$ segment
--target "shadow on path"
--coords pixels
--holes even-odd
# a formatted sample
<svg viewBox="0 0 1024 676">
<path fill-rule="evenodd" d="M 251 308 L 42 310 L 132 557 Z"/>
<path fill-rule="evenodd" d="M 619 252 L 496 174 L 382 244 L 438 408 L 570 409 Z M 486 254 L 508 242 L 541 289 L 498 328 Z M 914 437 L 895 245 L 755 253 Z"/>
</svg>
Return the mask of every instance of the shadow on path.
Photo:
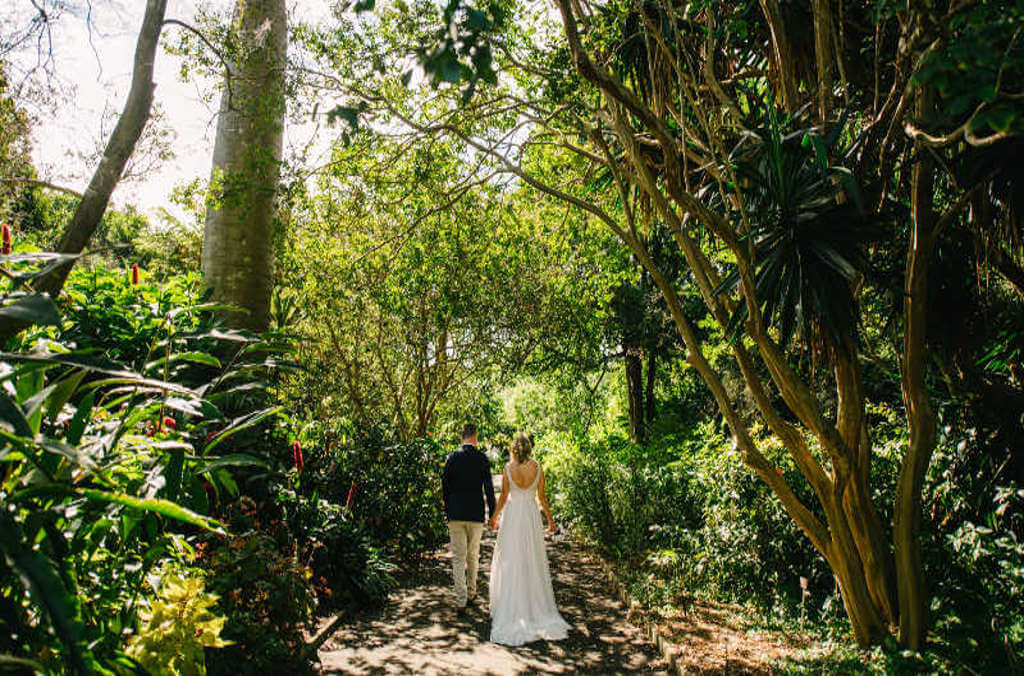
<svg viewBox="0 0 1024 676">
<path fill-rule="evenodd" d="M 489 642 L 490 621 L 487 608 L 489 567 L 494 544 L 494 534 L 486 531 L 481 547 L 478 605 L 465 616 L 459 617 L 454 611 L 450 586 L 450 556 L 445 548 L 426 559 L 417 581 L 395 592 L 391 601 L 379 614 L 363 617 L 342 627 L 321 646 L 320 656 L 325 673 L 381 674 L 396 673 L 436 674 L 447 673 L 476 674 L 555 673 L 667 673 L 667 664 L 643 632 L 626 620 L 626 612 L 609 587 L 600 565 L 569 539 L 548 544 L 556 601 L 564 618 L 573 626 L 568 639 L 560 642 L 540 641 L 513 649 Z"/>
</svg>

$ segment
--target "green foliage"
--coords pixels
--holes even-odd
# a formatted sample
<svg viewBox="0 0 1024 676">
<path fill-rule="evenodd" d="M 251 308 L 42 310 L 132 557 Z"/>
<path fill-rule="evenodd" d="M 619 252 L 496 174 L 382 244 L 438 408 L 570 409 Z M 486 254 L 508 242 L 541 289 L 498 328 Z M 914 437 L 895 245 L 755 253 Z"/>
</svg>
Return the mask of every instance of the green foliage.
<svg viewBox="0 0 1024 676">
<path fill-rule="evenodd" d="M 299 544 L 299 557 L 310 566 L 319 609 L 323 612 L 345 609 L 355 610 L 382 605 L 397 584 L 392 574 L 395 567 L 388 559 L 379 542 L 387 542 L 379 534 L 342 505 L 313 496 L 305 497 L 283 490 L 275 501 L 284 509 L 287 526 L 294 541 Z M 433 542 L 422 542 L 417 545 L 425 549 L 434 546 Z"/>
<path fill-rule="evenodd" d="M 192 571 L 190 576 L 179 572 L 169 572 L 160 577 L 155 588 L 155 596 L 139 613 L 141 624 L 139 631 L 129 639 L 126 654 L 151 674 L 168 674 L 176 676 L 198 676 L 206 673 L 204 648 L 219 648 L 230 644 L 219 637 L 226 619 L 213 612 L 218 597 L 205 591 L 203 578 Z"/>
<path fill-rule="evenodd" d="M 303 479 L 303 488 L 335 504 L 344 505 L 354 484 L 352 511 L 356 520 L 373 535 L 383 548 L 403 562 L 410 563 L 418 556 L 436 547 L 444 541 L 446 534 L 440 496 L 440 478 L 445 458 L 450 450 L 429 437 L 404 441 L 379 428 L 358 428 L 347 434 L 334 436 L 329 449 L 325 439 L 317 445 L 324 450 L 315 470 Z"/>
<path fill-rule="evenodd" d="M 36 660 L 50 669 L 64 662 L 70 669 L 95 670 L 121 660 L 125 630 L 135 625 L 146 576 L 163 563 L 188 560 L 199 532 L 224 532 L 210 514 L 210 499 L 238 492 L 232 467 L 269 463 L 240 447 L 223 457 L 213 454 L 253 432 L 249 421 L 265 419 L 265 390 L 259 386 L 275 363 L 272 347 L 252 337 L 221 332 L 187 280 L 176 280 L 167 291 L 134 287 L 118 272 L 96 269 L 72 273 L 64 316 L 57 327 L 39 328 L 13 350 L 2 354 L 0 405 L 2 536 L 4 562 L 0 567 L 0 603 L 4 610 L 0 651 Z M 24 256 L 15 263 L 15 281 L 30 280 L 45 256 Z M 128 320 L 140 329 L 133 333 L 115 308 L 130 301 L 135 309 Z M 226 350 L 231 359 L 226 367 L 214 353 Z M 141 304 L 135 294 L 164 300 Z M 93 295 L 77 295 L 82 284 L 88 284 Z"/>
<path fill-rule="evenodd" d="M 744 199 L 744 222 L 735 224 L 741 232 L 750 229 L 757 263 L 755 283 L 765 325 L 778 328 L 780 344 L 787 347 L 798 330 L 806 347 L 820 347 L 823 340 L 829 347 L 844 347 L 856 341 L 858 313 L 852 289 L 868 270 L 867 245 L 879 237 L 879 229 L 866 214 L 860 193 L 850 169 L 834 163 L 843 124 L 837 125 L 825 139 L 814 128 L 799 128 L 800 119 L 781 119 L 775 108 L 770 108 L 758 128 L 742 138 L 731 154 Z M 736 332 L 747 318 L 746 305 L 740 304 L 728 330 Z M 720 287 L 735 289 L 740 279 L 736 271 Z"/>
<path fill-rule="evenodd" d="M 31 119 L 12 94 L 7 65 L 0 63 L 0 178 L 35 178 L 35 171 L 31 159 Z M 23 184 L 12 184 L 0 183 L 0 222 L 11 223 L 19 226 L 18 217 L 32 201 L 33 191 Z"/>
<path fill-rule="evenodd" d="M 556 513 L 608 557 L 620 561 L 630 594 L 651 606 L 674 605 L 686 607 L 691 596 L 748 604 L 766 626 L 790 628 L 804 618 L 819 634 L 844 640 L 849 631 L 830 571 L 766 487 L 741 466 L 735 450 L 711 422 L 675 426 L 662 419 L 648 448 L 639 448 L 614 437 L 581 443 L 570 438 L 547 437 L 538 444 Z M 996 673 L 1015 669 L 1024 653 L 1020 614 L 1014 611 L 1022 602 L 1024 555 L 1020 515 L 1024 491 L 1011 480 L 993 488 L 991 478 L 1010 459 L 1000 437 L 975 429 L 963 437 L 947 427 L 927 479 L 926 504 L 932 505 L 924 534 L 927 575 L 932 582 L 933 650 L 923 654 L 903 652 L 894 644 L 878 648 L 870 658 L 846 656 L 851 673 L 962 673 L 962 664 Z M 869 409 L 876 422 L 874 471 L 881 494 L 893 496 L 905 434 L 895 410 L 877 403 Z M 947 419 L 963 425 L 985 413 L 961 405 L 942 410 Z M 792 485 L 799 486 L 776 440 L 764 438 Z M 793 673 L 820 673 L 829 663 L 788 664 Z M 808 579 L 808 595 L 804 597 L 798 581 Z M 866 669 L 865 660 L 879 663 L 878 670 Z"/>
<path fill-rule="evenodd" d="M 975 137 L 982 138 L 997 134 L 1024 135 L 1024 112 L 1018 99 L 1007 87 L 1011 82 L 1018 81 L 1024 73 L 1024 47 L 1019 39 L 1019 27 L 1024 19 L 1024 8 L 1017 2 L 1002 3 L 979 2 L 954 16 L 951 28 L 952 36 L 941 47 L 928 54 L 916 76 L 916 84 L 932 86 L 941 100 L 942 124 L 950 128 L 964 124 Z"/>
<path fill-rule="evenodd" d="M 72 217 L 79 201 L 78 197 L 62 193 L 33 188 L 33 196 L 23 203 L 19 212 L 12 215 L 16 226 L 12 234 L 16 243 L 47 250 L 55 249 Z M 114 267 L 129 265 L 136 260 L 134 241 L 150 228 L 148 219 L 129 205 L 122 210 L 118 209 L 106 209 L 88 248 L 100 253 L 85 263 Z"/>
<path fill-rule="evenodd" d="M 226 507 L 226 519 L 232 538 L 209 537 L 198 548 L 202 567 L 208 571 L 207 587 L 219 597 L 218 609 L 227 618 L 221 635 L 234 644 L 208 654 L 207 666 L 211 674 L 257 674 L 268 669 L 285 669 L 289 673 L 309 673 L 309 662 L 302 630 L 311 628 L 312 611 L 315 603 L 310 568 L 299 560 L 295 545 L 281 521 L 272 517 L 250 498 L 244 497 Z"/>
<path fill-rule="evenodd" d="M 578 445 L 566 440 L 550 448 L 544 439 L 538 445 L 555 507 L 580 533 L 593 541 L 606 556 L 618 559 L 634 559 L 646 555 L 653 545 L 657 533 L 666 524 L 678 528 L 693 524 L 698 516 L 692 509 L 694 497 L 691 493 L 688 478 L 678 465 L 664 462 L 665 457 L 652 455 L 651 449 L 634 445 L 621 438 L 611 437 Z"/>
<path fill-rule="evenodd" d="M 601 278 L 586 273 L 598 269 L 604 256 L 590 242 L 584 224 L 573 222 L 578 231 L 564 238 L 557 223 L 539 216 L 521 217 L 528 205 L 509 206 L 501 190 L 466 185 L 459 166 L 461 149 L 456 143 L 423 149 L 392 162 L 387 158 L 401 148 L 364 138 L 357 145 L 336 149 L 333 181 L 357 173 L 361 179 L 337 190 L 331 182 L 301 207 L 304 215 L 284 257 L 288 290 L 304 300 L 303 314 L 295 329 L 310 340 L 302 362 L 310 368 L 291 383 L 292 404 L 323 418 L 341 417 L 364 428 L 386 423 L 406 439 L 437 430 L 437 422 L 462 416 L 490 394 L 492 374 L 516 370 L 525 363 L 548 357 L 537 344 L 550 345 L 586 364 L 595 363 L 600 345 L 599 302 L 606 292 Z M 432 207 L 435 198 L 447 201 L 444 210 Z M 395 222 L 408 223 L 396 232 Z"/>
</svg>

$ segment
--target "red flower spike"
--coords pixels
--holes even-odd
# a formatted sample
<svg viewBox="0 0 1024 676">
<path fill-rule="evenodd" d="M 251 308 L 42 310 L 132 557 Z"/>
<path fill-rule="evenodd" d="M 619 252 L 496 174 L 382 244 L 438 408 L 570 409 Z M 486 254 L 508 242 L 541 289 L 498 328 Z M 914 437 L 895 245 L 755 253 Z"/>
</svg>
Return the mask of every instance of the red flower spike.
<svg viewBox="0 0 1024 676">
<path fill-rule="evenodd" d="M 12 246 L 11 243 L 11 234 L 9 224 L 4 223 L 0 229 L 2 233 L 2 255 L 10 255 Z"/>
<path fill-rule="evenodd" d="M 346 502 L 345 507 L 350 510 L 353 508 L 356 488 L 356 482 L 352 481 L 348 493 Z"/>
<path fill-rule="evenodd" d="M 299 472 L 302 472 L 304 468 L 304 461 L 300 442 L 297 440 L 292 443 L 293 461 L 296 468 Z"/>
<path fill-rule="evenodd" d="M 132 285 L 138 285 L 139 281 L 139 269 L 137 263 L 133 263 L 131 267 L 132 279 Z"/>
<path fill-rule="evenodd" d="M 177 430 L 177 424 L 175 419 L 169 416 L 165 416 L 163 419 L 164 426 L 171 430 Z"/>
</svg>

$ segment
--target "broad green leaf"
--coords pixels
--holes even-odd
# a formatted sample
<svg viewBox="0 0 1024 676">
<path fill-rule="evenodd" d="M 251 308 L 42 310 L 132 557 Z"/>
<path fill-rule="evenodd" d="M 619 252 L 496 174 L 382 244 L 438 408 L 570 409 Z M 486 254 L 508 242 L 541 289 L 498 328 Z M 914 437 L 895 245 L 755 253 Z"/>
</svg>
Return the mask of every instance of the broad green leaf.
<svg viewBox="0 0 1024 676">
<path fill-rule="evenodd" d="M 157 514 L 173 519 L 194 525 L 217 533 L 226 534 L 225 530 L 216 520 L 196 513 L 172 501 L 160 498 L 141 499 L 121 493 L 104 491 L 95 489 L 75 489 L 76 493 L 95 500 L 118 504 L 134 509 Z"/>
<path fill-rule="evenodd" d="M 47 452 L 61 456 L 69 460 L 76 465 L 88 470 L 105 485 L 114 485 L 93 459 L 79 448 L 58 440 L 39 436 L 35 442 L 37 446 Z"/>
<path fill-rule="evenodd" d="M 265 460 L 252 455 L 239 453 L 222 456 L 213 459 L 196 469 L 196 473 L 204 473 L 227 467 L 238 466 L 253 466 L 270 469 L 269 463 Z"/>
<path fill-rule="evenodd" d="M 59 386 L 48 399 L 46 403 L 46 414 L 51 421 L 55 420 L 62 410 L 64 406 L 72 397 L 86 375 L 86 371 L 80 369 L 73 372 L 59 381 Z"/>
<path fill-rule="evenodd" d="M 150 391 L 165 391 L 181 393 L 190 393 L 189 389 L 185 387 L 174 383 L 146 378 L 132 374 L 129 376 L 115 377 L 102 379 L 88 382 L 84 387 L 93 389 L 110 385 L 135 385 L 141 387 L 148 387 Z"/>
<path fill-rule="evenodd" d="M 14 400 L 9 397 L 6 393 L 0 391 L 0 421 L 5 422 L 11 426 L 15 434 L 30 440 L 34 436 L 30 425 L 22 410 Z"/>
<path fill-rule="evenodd" d="M 95 399 L 95 391 L 89 391 L 83 398 L 69 424 L 67 439 L 68 444 L 77 446 L 81 440 L 87 423 L 91 414 Z"/>
<path fill-rule="evenodd" d="M 162 357 L 149 363 L 144 367 L 144 371 L 148 372 L 167 363 L 175 363 L 181 361 L 202 364 L 218 368 L 221 368 L 221 361 L 214 356 L 208 353 L 197 351 L 192 351 L 176 354 L 172 354 L 169 359 L 166 357 Z"/>
<path fill-rule="evenodd" d="M 0 308 L 0 317 L 11 320 L 39 325 L 60 325 L 60 316 L 53 302 L 48 296 L 41 294 L 30 294 L 19 297 L 11 303 Z"/>
<path fill-rule="evenodd" d="M 26 542 L 17 524 L 5 510 L 0 510 L 0 547 L 8 564 L 23 580 L 31 595 L 46 613 L 55 631 L 67 651 L 65 658 L 70 666 L 78 673 L 93 673 L 96 665 L 82 637 L 82 627 L 77 605 L 73 596 L 69 593 L 50 560 Z"/>
<path fill-rule="evenodd" d="M 167 498 L 172 501 L 177 499 L 179 494 L 184 465 L 185 455 L 184 451 L 172 453 L 168 464 L 164 472 L 164 476 L 166 481 L 164 491 Z"/>
<path fill-rule="evenodd" d="M 34 435 L 39 433 L 44 409 L 44 405 L 50 397 L 59 387 L 61 383 L 57 382 L 47 386 L 33 395 L 24 402 L 23 407 L 27 419 Z"/>
<path fill-rule="evenodd" d="M 214 448 L 231 436 L 238 432 L 253 426 L 265 419 L 278 413 L 282 407 L 277 406 L 271 408 L 260 410 L 237 419 L 211 439 L 209 443 L 204 447 L 202 454 L 204 457 Z"/>
</svg>

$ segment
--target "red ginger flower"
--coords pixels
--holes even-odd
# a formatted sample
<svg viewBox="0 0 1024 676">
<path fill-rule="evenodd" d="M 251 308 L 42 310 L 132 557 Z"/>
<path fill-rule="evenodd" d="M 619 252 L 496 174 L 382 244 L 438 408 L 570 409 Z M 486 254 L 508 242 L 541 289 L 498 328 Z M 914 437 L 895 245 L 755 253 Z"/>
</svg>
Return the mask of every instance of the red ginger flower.
<svg viewBox="0 0 1024 676">
<path fill-rule="evenodd" d="M 297 440 L 292 443 L 293 459 L 294 464 L 298 471 L 302 472 L 304 468 L 304 461 L 300 442 Z"/>
<path fill-rule="evenodd" d="M 354 500 L 356 488 L 356 482 L 352 481 L 349 489 L 345 506 L 347 509 L 351 510 L 354 504 Z"/>
<path fill-rule="evenodd" d="M 2 255 L 8 255 L 11 253 L 11 234 L 9 224 L 4 223 L 0 229 L 2 240 Z"/>
<path fill-rule="evenodd" d="M 177 425 L 176 420 L 172 417 L 168 416 L 163 417 L 163 425 L 171 430 L 177 430 Z"/>
<path fill-rule="evenodd" d="M 137 263 L 133 263 L 131 267 L 132 279 L 132 285 L 138 285 L 139 281 L 139 269 Z"/>
</svg>

